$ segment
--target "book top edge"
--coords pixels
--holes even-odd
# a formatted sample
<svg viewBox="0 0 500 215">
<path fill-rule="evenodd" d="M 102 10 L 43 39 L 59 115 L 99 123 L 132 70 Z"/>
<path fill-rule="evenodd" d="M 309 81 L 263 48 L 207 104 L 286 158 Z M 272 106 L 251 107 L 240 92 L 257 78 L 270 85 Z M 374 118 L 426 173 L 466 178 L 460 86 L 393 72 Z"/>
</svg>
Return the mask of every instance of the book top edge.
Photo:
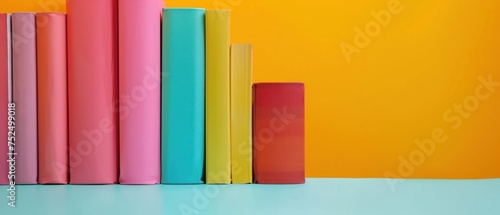
<svg viewBox="0 0 500 215">
<path fill-rule="evenodd" d="M 35 14 L 39 15 L 37 14 L 44 15 L 66 15 L 66 13 L 58 12 L 38 12 Z"/>
<path fill-rule="evenodd" d="M 10 14 L 12 15 L 36 15 L 36 12 L 14 12 L 12 13 Z"/>
<path fill-rule="evenodd" d="M 233 46 L 238 46 L 247 47 L 251 47 L 254 45 L 250 43 L 234 43 L 230 45 Z"/>
<path fill-rule="evenodd" d="M 39 14 L 48 15 L 66 15 L 66 13 L 56 12 L 15 12 L 13 13 L 0 13 L 0 15 L 7 15 L 12 16 L 13 14 L 22 15 L 35 15 Z"/>
<path fill-rule="evenodd" d="M 260 82 L 252 84 L 255 86 L 262 85 L 304 85 L 304 83 L 302 82 Z"/>
<path fill-rule="evenodd" d="M 232 11 L 228 9 L 206 9 L 207 12 L 222 13 L 229 13 Z"/>
<path fill-rule="evenodd" d="M 181 7 L 177 8 L 163 8 L 163 11 L 176 10 L 186 10 L 201 11 L 206 11 L 206 9 L 202 8 L 188 8 Z"/>
</svg>

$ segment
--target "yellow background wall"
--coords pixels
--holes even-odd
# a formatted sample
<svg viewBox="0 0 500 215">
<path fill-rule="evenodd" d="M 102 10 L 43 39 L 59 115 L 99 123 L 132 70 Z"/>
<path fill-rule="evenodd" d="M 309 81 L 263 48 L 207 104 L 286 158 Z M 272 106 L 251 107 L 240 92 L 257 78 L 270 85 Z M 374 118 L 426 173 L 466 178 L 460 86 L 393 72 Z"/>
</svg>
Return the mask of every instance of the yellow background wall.
<svg viewBox="0 0 500 215">
<path fill-rule="evenodd" d="M 412 178 L 479 178 L 500 177 L 500 87 L 482 84 L 491 80 L 500 82 L 500 1 L 492 0 L 471 1 L 463 0 L 353 0 L 347 1 L 333 0 L 285 1 L 251 0 L 169 0 L 166 5 L 173 7 L 187 7 L 224 8 L 232 9 L 232 43 L 253 43 L 255 48 L 254 82 L 299 81 L 306 83 L 306 171 L 308 177 L 389 177 Z M 65 0 L 0 0 L 0 12 L 29 11 L 65 11 Z M 391 13 L 391 21 L 380 21 L 372 15 L 372 10 L 379 14 L 381 10 Z M 429 138 L 434 139 L 421 147 L 414 142 Z M 356 27 L 364 32 L 367 25 L 369 35 L 357 36 Z M 350 54 L 344 55 L 341 46 Z"/>
</svg>

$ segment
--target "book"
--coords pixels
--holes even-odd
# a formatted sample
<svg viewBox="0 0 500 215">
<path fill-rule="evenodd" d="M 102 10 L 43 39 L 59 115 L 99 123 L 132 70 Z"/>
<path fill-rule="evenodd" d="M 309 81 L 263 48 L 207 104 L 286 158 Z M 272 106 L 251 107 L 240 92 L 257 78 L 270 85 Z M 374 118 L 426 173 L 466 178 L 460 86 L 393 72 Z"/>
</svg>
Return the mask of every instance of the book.
<svg viewBox="0 0 500 215">
<path fill-rule="evenodd" d="M 0 14 L 0 107 L 2 107 L 6 110 L 11 99 L 11 78 L 12 74 L 11 55 L 11 14 Z M 0 185 L 4 185 L 9 184 L 9 180 L 8 176 L 9 170 L 9 162 L 8 162 L 10 156 L 6 153 L 10 153 L 9 146 L 6 142 L 9 136 L 8 133 L 8 114 L 0 114 L 0 121 L 4 123 L 0 123 L 0 138 L 4 144 L 0 145 L 0 160 L 5 162 L 0 162 Z"/>
<path fill-rule="evenodd" d="M 37 184 L 37 168 L 38 164 L 37 159 L 37 78 L 36 35 L 35 13 L 12 13 L 12 50 L 13 82 L 13 100 L 16 106 L 16 157 L 16 171 L 15 180 L 17 184 Z"/>
<path fill-rule="evenodd" d="M 231 169 L 230 164 L 230 49 L 229 42 L 230 15 L 230 10 L 207 10 L 206 13 L 206 184 L 227 184 L 231 183 L 230 174 Z"/>
<path fill-rule="evenodd" d="M 231 47 L 231 178 L 233 184 L 239 184 L 252 183 L 252 116 L 252 59 L 253 49 L 251 44 L 232 44 Z"/>
<path fill-rule="evenodd" d="M 118 113 L 117 109 L 118 95 L 117 28 L 117 0 L 73 0 L 67 3 L 68 78 L 69 128 L 69 152 L 70 184 L 109 184 L 116 183 L 118 179 Z"/>
<path fill-rule="evenodd" d="M 36 13 L 37 29 L 37 66 L 38 74 L 37 78 L 38 88 L 38 166 L 38 180 L 40 184 L 64 184 L 68 183 L 68 133 L 67 76 L 66 18 L 66 14 L 56 13 Z"/>
<path fill-rule="evenodd" d="M 119 2 L 118 6 L 119 76 L 119 95 L 120 99 L 119 106 L 119 167 L 119 183 L 124 184 L 155 184 L 160 182 L 160 140 L 161 70 L 161 13 L 163 0 L 128 0 Z"/>
<path fill-rule="evenodd" d="M 205 9 L 189 8 L 169 8 L 163 10 L 163 73 L 168 75 L 163 76 L 162 95 L 162 183 L 173 184 L 194 184 L 203 183 L 205 152 Z"/>
<path fill-rule="evenodd" d="M 261 83 L 254 84 L 253 129 L 253 140 L 254 172 L 255 182 L 262 184 L 299 184 L 305 182 L 304 159 L 304 119 L 304 87 L 303 83 Z"/>
</svg>

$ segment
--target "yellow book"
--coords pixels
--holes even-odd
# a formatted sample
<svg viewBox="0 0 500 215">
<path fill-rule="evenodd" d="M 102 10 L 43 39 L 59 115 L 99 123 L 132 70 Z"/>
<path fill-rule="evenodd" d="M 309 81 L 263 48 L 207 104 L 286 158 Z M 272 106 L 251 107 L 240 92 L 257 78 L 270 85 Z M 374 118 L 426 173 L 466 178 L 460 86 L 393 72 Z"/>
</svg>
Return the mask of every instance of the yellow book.
<svg viewBox="0 0 500 215">
<path fill-rule="evenodd" d="M 206 21 L 206 184 L 228 184 L 231 182 L 230 175 L 230 85 L 230 63 L 229 26 L 230 14 L 229 10 L 206 10 Z"/>
<path fill-rule="evenodd" d="M 252 183 L 252 78 L 252 44 L 233 44 L 231 47 L 231 154 L 232 184 L 239 184 Z"/>
</svg>

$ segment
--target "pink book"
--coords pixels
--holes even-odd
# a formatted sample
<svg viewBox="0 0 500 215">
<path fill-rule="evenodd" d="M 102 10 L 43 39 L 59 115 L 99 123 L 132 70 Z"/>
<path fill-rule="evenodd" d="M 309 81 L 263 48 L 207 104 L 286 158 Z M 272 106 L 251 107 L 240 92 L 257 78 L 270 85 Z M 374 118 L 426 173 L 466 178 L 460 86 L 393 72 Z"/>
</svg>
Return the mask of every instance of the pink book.
<svg viewBox="0 0 500 215">
<path fill-rule="evenodd" d="M 118 116 L 117 105 L 118 99 L 117 30 L 117 0 L 72 0 L 67 2 L 67 24 L 68 58 L 69 148 L 70 184 L 109 184 L 116 183 L 118 179 Z"/>
<path fill-rule="evenodd" d="M 36 38 L 35 13 L 14 13 L 12 16 L 12 29 L 13 91 L 13 100 L 16 106 L 16 151 L 17 155 L 16 160 L 16 184 L 37 184 L 37 79 Z"/>
<path fill-rule="evenodd" d="M 64 184 L 68 183 L 68 137 L 67 133 L 68 129 L 67 104 L 67 77 L 66 44 L 66 15 L 55 13 L 38 13 L 36 16 L 37 24 L 38 90 L 38 127 L 39 135 L 38 139 L 39 143 L 38 152 L 39 159 L 38 168 L 38 181 L 42 184 Z"/>
<path fill-rule="evenodd" d="M 161 87 L 160 83 L 161 77 L 160 69 L 161 61 L 161 11 L 163 7 L 163 0 L 128 0 L 119 2 L 118 6 L 119 64 L 119 91 L 120 101 L 119 105 L 120 169 L 119 183 L 124 184 L 155 184 L 160 182 L 160 97 Z"/>
<path fill-rule="evenodd" d="M 11 53 L 10 46 L 11 48 L 10 31 L 11 33 L 10 24 L 10 14 L 0 14 L 0 106 L 5 112 L 7 109 L 10 97 L 9 94 L 9 81 L 11 74 Z M 8 114 L 0 114 L 0 135 L 0 143 L 5 143 L 0 145 L 0 184 L 4 185 L 9 183 L 8 173 L 9 171 L 9 163 L 6 161 L 9 160 L 8 151 L 9 153 L 9 148 L 7 144 L 8 136 L 8 123 L 7 125 L 8 118 Z"/>
</svg>

